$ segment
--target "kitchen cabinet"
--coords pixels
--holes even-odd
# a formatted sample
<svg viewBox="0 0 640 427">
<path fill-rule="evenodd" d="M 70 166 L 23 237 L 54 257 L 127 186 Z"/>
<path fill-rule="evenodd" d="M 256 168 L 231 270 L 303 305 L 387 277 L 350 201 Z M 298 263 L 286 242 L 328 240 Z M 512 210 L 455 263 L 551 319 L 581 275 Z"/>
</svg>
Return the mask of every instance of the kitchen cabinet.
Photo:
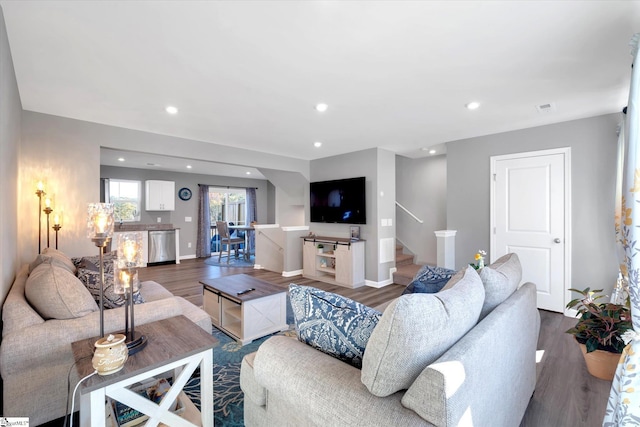
<svg viewBox="0 0 640 427">
<path fill-rule="evenodd" d="M 146 180 L 145 182 L 146 198 L 146 211 L 171 211 L 175 210 L 175 181 Z"/>
</svg>

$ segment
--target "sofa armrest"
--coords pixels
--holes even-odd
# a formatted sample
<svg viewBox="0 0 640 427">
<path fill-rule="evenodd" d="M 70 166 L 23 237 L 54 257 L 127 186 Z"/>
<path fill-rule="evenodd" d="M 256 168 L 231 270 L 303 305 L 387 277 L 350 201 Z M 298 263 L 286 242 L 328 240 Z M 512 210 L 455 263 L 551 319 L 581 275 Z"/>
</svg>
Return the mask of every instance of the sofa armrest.
<svg viewBox="0 0 640 427">
<path fill-rule="evenodd" d="M 437 426 L 470 425 L 486 425 L 507 427 L 519 425 L 535 388 L 536 378 L 536 352 L 540 323 L 539 313 L 536 307 L 536 287 L 531 283 L 527 283 L 496 308 L 435 362 L 426 367 L 406 392 L 401 402 Z M 500 412 L 494 408 L 504 408 Z"/>
<path fill-rule="evenodd" d="M 307 423 L 317 425 L 342 425 L 359 426 L 382 425 L 424 426 L 428 424 L 414 412 L 403 407 L 400 403 L 402 391 L 384 398 L 373 396 L 360 381 L 361 371 L 353 366 L 334 358 L 292 338 L 283 336 L 275 336 L 265 341 L 259 348 L 255 356 L 254 364 L 255 382 L 267 390 L 267 407 L 270 399 L 278 399 L 290 403 L 290 408 L 296 408 L 296 414 L 304 418 Z M 281 425 L 286 424 L 287 414 L 282 414 Z M 271 423 L 279 421 L 270 418 Z"/>
<path fill-rule="evenodd" d="M 100 312 L 96 311 L 80 318 L 61 320 L 48 320 L 41 324 L 33 325 L 11 333 L 4 337 L 0 349 L 0 372 L 4 378 L 13 373 L 38 366 L 62 363 L 74 363 L 73 354 L 71 348 L 71 343 L 79 340 L 99 336 Z M 182 314 L 179 302 L 174 297 L 142 304 L 134 305 L 136 326 Z M 104 334 L 124 330 L 125 324 L 125 307 L 104 310 Z"/>
</svg>

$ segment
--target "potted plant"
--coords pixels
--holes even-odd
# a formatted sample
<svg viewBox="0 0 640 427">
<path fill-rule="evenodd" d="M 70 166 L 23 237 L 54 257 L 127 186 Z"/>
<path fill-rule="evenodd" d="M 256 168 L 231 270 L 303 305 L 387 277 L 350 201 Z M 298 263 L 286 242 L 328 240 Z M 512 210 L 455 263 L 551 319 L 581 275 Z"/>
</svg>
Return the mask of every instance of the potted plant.
<svg viewBox="0 0 640 427">
<path fill-rule="evenodd" d="M 318 253 L 323 253 L 324 249 L 324 245 L 323 244 L 319 244 L 318 243 L 317 248 Z"/>
<path fill-rule="evenodd" d="M 591 291 L 590 288 L 579 290 L 573 288 L 569 290 L 582 295 L 582 297 L 574 299 L 565 306 L 570 309 L 575 308 L 578 312 L 579 316 L 577 324 L 565 332 L 573 335 L 581 348 L 590 374 L 602 379 L 613 380 L 617 363 L 625 345 L 622 335 L 628 330 L 632 329 L 630 310 L 628 306 L 619 304 L 596 302 L 605 295 L 598 295 L 602 290 Z"/>
</svg>

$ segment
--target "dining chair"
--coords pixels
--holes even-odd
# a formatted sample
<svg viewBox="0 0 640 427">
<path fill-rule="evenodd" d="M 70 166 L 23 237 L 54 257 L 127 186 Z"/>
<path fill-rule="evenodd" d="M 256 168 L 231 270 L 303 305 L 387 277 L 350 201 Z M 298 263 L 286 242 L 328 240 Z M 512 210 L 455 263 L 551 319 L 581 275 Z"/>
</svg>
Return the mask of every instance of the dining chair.
<svg viewBox="0 0 640 427">
<path fill-rule="evenodd" d="M 235 244 L 235 257 L 238 258 L 240 244 L 244 243 L 244 238 L 232 237 L 230 235 L 229 230 L 226 222 L 222 221 L 216 221 L 216 227 L 218 231 L 220 238 L 220 246 L 219 257 L 218 261 L 219 263 L 226 244 L 227 252 L 227 263 L 229 263 L 231 248 Z"/>
</svg>

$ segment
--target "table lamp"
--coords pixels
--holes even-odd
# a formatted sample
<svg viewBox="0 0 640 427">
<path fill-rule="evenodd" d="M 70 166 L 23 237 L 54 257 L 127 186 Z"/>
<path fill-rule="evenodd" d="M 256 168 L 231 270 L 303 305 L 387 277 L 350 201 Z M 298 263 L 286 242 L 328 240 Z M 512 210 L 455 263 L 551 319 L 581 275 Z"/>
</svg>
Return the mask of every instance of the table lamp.
<svg viewBox="0 0 640 427">
<path fill-rule="evenodd" d="M 147 345 L 147 340 L 146 336 L 135 332 L 133 293 L 139 290 L 138 267 L 144 266 L 142 255 L 142 246 L 143 234 L 140 232 L 128 232 L 126 233 L 119 233 L 117 239 L 117 258 L 114 262 L 114 292 L 124 296 L 125 304 L 125 328 L 126 344 L 130 355 L 134 354 L 143 349 Z"/>
<path fill-rule="evenodd" d="M 100 283 L 99 303 L 100 315 L 100 338 L 104 337 L 104 268 L 103 259 L 104 249 L 110 241 L 113 234 L 114 222 L 114 208 L 113 204 L 105 203 L 88 203 L 87 230 L 87 235 L 99 249 L 99 261 Z"/>
</svg>

